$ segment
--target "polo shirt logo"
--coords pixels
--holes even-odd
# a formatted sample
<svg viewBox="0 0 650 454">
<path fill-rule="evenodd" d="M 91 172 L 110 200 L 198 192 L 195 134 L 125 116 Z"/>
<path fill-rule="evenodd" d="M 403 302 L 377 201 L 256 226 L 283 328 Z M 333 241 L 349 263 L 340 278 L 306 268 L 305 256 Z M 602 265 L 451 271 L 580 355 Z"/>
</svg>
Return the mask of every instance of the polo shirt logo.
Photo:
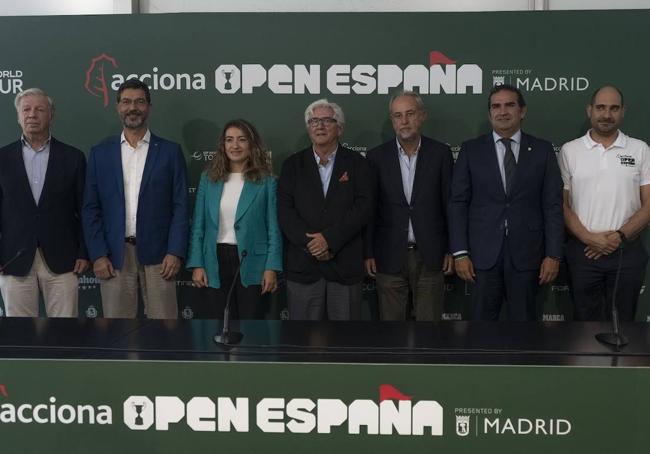
<svg viewBox="0 0 650 454">
<path fill-rule="evenodd" d="M 629 155 L 620 155 L 620 154 L 616 156 L 619 158 L 620 162 L 621 165 L 627 167 L 634 167 L 635 165 L 635 158 Z"/>
</svg>

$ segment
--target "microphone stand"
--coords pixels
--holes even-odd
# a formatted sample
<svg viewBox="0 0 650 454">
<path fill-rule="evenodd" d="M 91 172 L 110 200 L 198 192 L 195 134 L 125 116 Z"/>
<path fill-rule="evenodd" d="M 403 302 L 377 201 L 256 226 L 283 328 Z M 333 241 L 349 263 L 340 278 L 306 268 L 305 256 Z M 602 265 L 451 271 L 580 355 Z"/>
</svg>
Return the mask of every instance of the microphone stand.
<svg viewBox="0 0 650 454">
<path fill-rule="evenodd" d="M 241 251 L 241 259 L 236 271 L 233 281 L 231 284 L 227 295 L 225 308 L 224 310 L 223 325 L 221 333 L 214 336 L 214 340 L 218 345 L 228 346 L 235 345 L 241 342 L 244 335 L 240 332 L 230 330 L 230 308 L 232 301 L 233 292 L 239 278 L 241 267 L 247 254 L 246 250 Z"/>
<path fill-rule="evenodd" d="M 612 299 L 612 324 L 613 332 L 595 334 L 596 339 L 600 342 L 607 345 L 614 346 L 618 349 L 628 344 L 629 340 L 625 336 L 620 333 L 620 327 L 616 302 L 616 296 L 622 263 L 623 253 L 623 244 L 621 244 L 619 250 L 619 257 Z"/>
<path fill-rule="evenodd" d="M 5 265 L 0 266 L 0 273 L 3 273 L 9 265 L 10 265 L 25 253 L 26 249 L 22 248 L 23 249 L 18 250 L 15 255 L 4 264 Z"/>
</svg>

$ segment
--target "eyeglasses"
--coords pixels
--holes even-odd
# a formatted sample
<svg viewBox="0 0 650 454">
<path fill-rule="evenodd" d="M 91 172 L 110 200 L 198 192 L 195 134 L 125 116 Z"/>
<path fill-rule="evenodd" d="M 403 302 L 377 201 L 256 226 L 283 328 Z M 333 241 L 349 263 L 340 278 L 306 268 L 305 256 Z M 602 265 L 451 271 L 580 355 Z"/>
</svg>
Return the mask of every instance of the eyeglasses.
<svg viewBox="0 0 650 454">
<path fill-rule="evenodd" d="M 330 126 L 337 123 L 336 119 L 332 117 L 324 117 L 320 118 L 316 117 L 313 117 L 309 119 L 307 123 L 308 123 L 310 127 L 317 127 L 321 125 Z"/>
<path fill-rule="evenodd" d="M 128 99 L 130 98 L 121 98 L 119 102 L 120 105 L 126 106 L 130 106 L 134 104 L 137 106 L 143 106 L 147 104 L 147 102 L 146 98 Z"/>
<path fill-rule="evenodd" d="M 390 117 L 395 120 L 400 120 L 405 117 L 405 118 L 410 119 L 414 118 L 418 111 L 413 110 L 409 110 L 405 112 L 396 112 L 391 114 Z"/>
</svg>

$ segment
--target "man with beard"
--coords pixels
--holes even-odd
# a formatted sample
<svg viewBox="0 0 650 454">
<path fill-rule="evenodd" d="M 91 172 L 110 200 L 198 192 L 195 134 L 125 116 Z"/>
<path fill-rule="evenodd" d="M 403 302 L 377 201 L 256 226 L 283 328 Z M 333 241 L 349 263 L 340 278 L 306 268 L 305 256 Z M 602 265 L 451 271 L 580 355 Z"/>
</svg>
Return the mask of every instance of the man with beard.
<svg viewBox="0 0 650 454">
<path fill-rule="evenodd" d="M 84 234 L 95 274 L 100 280 L 104 316 L 114 318 L 136 318 L 139 281 L 145 313 L 148 318 L 177 318 L 177 307 L 175 279 L 186 251 L 188 227 L 187 204 L 186 165 L 180 145 L 152 135 L 146 122 L 152 105 L 148 85 L 136 79 L 128 79 L 117 90 L 117 110 L 124 127 L 122 134 L 94 147 L 91 151 L 88 164 L 83 211 Z"/>
<path fill-rule="evenodd" d="M 321 99 L 310 104 L 305 111 L 305 125 L 311 141 L 311 146 L 290 156 L 284 161 L 278 183 L 277 203 L 279 224 L 286 238 L 285 271 L 287 275 L 287 299 L 291 320 L 322 320 L 326 313 L 329 320 L 347 320 L 359 318 L 364 270 L 363 232 L 369 220 L 372 206 L 372 193 L 369 165 L 362 156 L 338 143 L 345 124 L 344 112 L 337 104 Z"/>
<path fill-rule="evenodd" d="M 7 316 L 37 317 L 39 313 L 39 287 L 42 291 L 46 315 L 52 317 L 76 317 L 78 313 L 78 279 L 76 275 L 84 272 L 88 265 L 80 218 L 86 167 L 85 156 L 81 151 L 55 139 L 49 130 L 54 116 L 54 102 L 42 89 L 31 88 L 19 93 L 14 100 L 22 135 L 19 140 L 0 149 L 0 265 L 9 264 L 0 277 L 0 286 Z"/>
<path fill-rule="evenodd" d="M 511 321 L 531 321 L 537 319 L 536 296 L 539 285 L 551 282 L 557 275 L 561 258 L 564 229 L 562 215 L 562 184 L 554 149 L 550 143 L 521 132 L 521 124 L 527 111 L 523 95 L 515 86 L 499 85 L 490 90 L 488 112 L 493 131 L 463 144 L 453 171 L 452 190 L 450 201 L 450 247 L 454 256 L 456 272 L 465 281 L 475 283 L 472 295 L 472 318 L 476 320 L 498 320 L 503 300 L 507 301 L 506 318 Z"/>
<path fill-rule="evenodd" d="M 602 320 L 610 317 L 612 298 L 616 298 L 620 320 L 634 320 L 639 293 L 644 279 L 648 257 L 640 237 L 641 233 L 650 222 L 650 156 L 646 142 L 626 136 L 619 128 L 625 113 L 623 94 L 615 86 L 607 85 L 595 91 L 586 110 L 592 128 L 583 136 L 563 145 L 559 159 L 564 185 L 564 216 L 567 227 L 572 235 L 567 244 L 566 255 L 569 270 L 571 295 L 575 306 L 575 320 Z M 619 278 L 616 296 L 614 290 L 617 273 Z"/>
<path fill-rule="evenodd" d="M 377 203 L 374 218 L 368 226 L 366 272 L 376 279 L 381 320 L 405 320 L 410 312 L 408 297 L 411 292 L 416 321 L 427 321 L 440 320 L 443 307 L 445 274 L 453 272 L 453 261 L 447 246 L 447 206 L 453 161 L 451 151 L 447 145 L 421 135 L 422 126 L 426 118 L 425 106 L 420 96 L 412 91 L 403 91 L 392 97 L 389 104 L 389 114 L 396 137 L 369 152 L 368 159 L 375 172 Z"/>
</svg>

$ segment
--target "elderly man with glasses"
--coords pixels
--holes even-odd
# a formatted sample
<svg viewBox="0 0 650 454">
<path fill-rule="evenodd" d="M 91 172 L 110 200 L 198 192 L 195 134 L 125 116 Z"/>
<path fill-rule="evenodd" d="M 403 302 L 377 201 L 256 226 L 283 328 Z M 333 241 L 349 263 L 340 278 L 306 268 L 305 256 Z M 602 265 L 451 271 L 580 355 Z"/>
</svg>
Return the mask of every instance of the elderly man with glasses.
<svg viewBox="0 0 650 454">
<path fill-rule="evenodd" d="M 327 313 L 328 320 L 348 320 L 358 318 L 361 299 L 361 285 L 364 275 L 364 258 L 363 235 L 372 211 L 372 192 L 370 168 L 365 159 L 357 153 L 339 144 L 345 122 L 344 114 L 337 104 L 321 99 L 309 105 L 305 112 L 306 128 L 312 143 L 310 147 L 294 154 L 284 161 L 278 184 L 278 214 L 280 226 L 286 238 L 285 268 L 287 279 L 287 299 L 291 320 L 322 320 Z"/>
</svg>

